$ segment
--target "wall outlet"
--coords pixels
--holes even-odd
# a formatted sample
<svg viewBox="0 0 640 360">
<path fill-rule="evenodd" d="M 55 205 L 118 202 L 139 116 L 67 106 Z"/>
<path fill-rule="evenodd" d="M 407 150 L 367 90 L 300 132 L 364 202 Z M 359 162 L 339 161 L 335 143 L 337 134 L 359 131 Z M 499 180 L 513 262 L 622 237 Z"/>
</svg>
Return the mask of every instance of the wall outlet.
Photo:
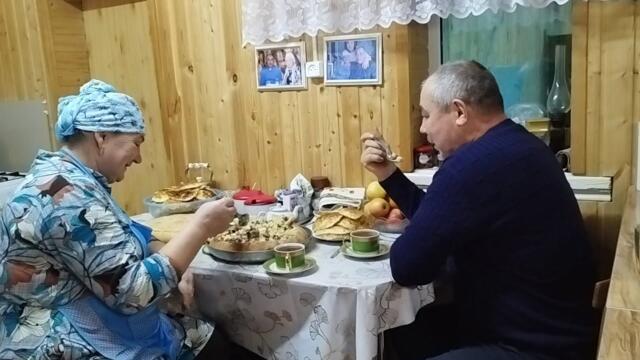
<svg viewBox="0 0 640 360">
<path fill-rule="evenodd" d="M 323 77 L 323 65 L 321 61 L 312 61 L 306 63 L 306 76 L 309 78 L 314 78 Z"/>
</svg>

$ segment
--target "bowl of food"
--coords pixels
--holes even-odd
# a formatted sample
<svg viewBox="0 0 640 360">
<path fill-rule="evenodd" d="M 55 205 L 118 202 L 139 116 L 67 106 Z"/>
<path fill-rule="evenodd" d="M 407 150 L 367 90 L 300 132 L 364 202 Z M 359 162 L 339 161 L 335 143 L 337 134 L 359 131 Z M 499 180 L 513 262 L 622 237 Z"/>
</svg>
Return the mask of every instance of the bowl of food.
<svg viewBox="0 0 640 360">
<path fill-rule="evenodd" d="M 394 233 L 399 234 L 403 233 L 405 229 L 409 224 L 409 220 L 406 218 L 401 219 L 393 218 L 376 218 L 374 222 L 373 228 L 378 231 L 386 233 Z"/>
<path fill-rule="evenodd" d="M 194 212 L 205 203 L 219 199 L 224 197 L 224 192 L 218 189 L 213 188 L 211 183 L 200 182 L 192 183 L 168 187 L 157 191 L 150 197 L 144 198 L 144 204 L 150 214 L 154 217 L 159 217 L 174 214 Z"/>
</svg>

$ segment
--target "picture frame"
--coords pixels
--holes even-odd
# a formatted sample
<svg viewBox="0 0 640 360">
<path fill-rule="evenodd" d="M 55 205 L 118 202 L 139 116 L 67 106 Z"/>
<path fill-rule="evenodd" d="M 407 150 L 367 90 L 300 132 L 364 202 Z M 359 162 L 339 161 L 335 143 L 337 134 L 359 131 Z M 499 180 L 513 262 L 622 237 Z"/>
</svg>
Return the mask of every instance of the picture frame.
<svg viewBox="0 0 640 360">
<path fill-rule="evenodd" d="M 366 85 L 378 85 L 382 84 L 382 33 L 368 33 L 366 34 L 356 34 L 350 35 L 328 36 L 324 38 L 324 85 L 331 86 Z"/>
<path fill-rule="evenodd" d="M 307 80 L 305 71 L 306 65 L 305 42 L 288 42 L 290 43 L 261 45 L 255 47 L 256 71 L 256 83 L 258 91 L 267 91 L 302 90 L 307 89 Z"/>
</svg>

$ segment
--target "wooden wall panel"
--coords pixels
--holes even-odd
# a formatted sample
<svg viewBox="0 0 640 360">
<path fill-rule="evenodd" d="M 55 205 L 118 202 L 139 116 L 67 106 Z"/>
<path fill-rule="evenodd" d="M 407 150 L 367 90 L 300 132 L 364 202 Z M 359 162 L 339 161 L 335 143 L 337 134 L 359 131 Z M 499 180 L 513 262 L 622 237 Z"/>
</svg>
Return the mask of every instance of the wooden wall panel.
<svg viewBox="0 0 640 360">
<path fill-rule="evenodd" d="M 44 67 L 44 59 L 41 44 L 36 0 L 9 0 L 0 2 L 0 58 L 2 65 L 2 70 L 0 74 L 0 100 L 46 100 L 46 86 L 43 75 Z"/>
<path fill-rule="evenodd" d="M 640 100 L 635 85 L 637 79 L 638 65 L 636 51 L 637 3 L 631 1 L 574 3 L 573 14 L 573 31 L 574 43 L 572 59 L 574 63 L 572 78 L 572 141 L 577 140 L 572 151 L 575 156 L 577 173 L 596 176 L 610 176 L 614 178 L 613 201 L 609 203 L 582 204 L 583 215 L 587 224 L 599 265 L 599 276 L 604 279 L 609 275 L 614 255 L 618 231 L 627 188 L 631 182 L 632 138 L 634 119 L 634 109 Z"/>
<path fill-rule="evenodd" d="M 164 131 L 158 95 L 153 50 L 149 30 L 149 14 L 146 2 L 136 3 L 105 7 L 84 11 L 85 25 L 91 72 L 92 77 L 106 81 L 114 85 L 117 89 L 130 95 L 136 99 L 144 114 L 147 134 L 142 150 L 143 164 L 129 168 L 124 182 L 114 185 L 114 194 L 124 208 L 131 213 L 137 213 L 143 210 L 143 198 L 152 194 L 154 190 L 172 184 L 175 178 L 171 162 L 163 139 L 170 134 Z"/>
<path fill-rule="evenodd" d="M 212 164 L 219 185 L 226 188 L 255 185 L 269 192 L 286 185 L 298 172 L 306 176 L 327 175 L 335 185 L 361 186 L 372 179 L 360 166 L 360 135 L 362 131 L 379 128 L 406 160 L 411 158 L 412 141 L 402 140 L 412 138 L 409 82 L 412 66 L 427 69 L 426 56 L 424 65 L 408 59 L 409 36 L 403 25 L 384 30 L 385 85 L 375 87 L 327 87 L 317 80 L 309 80 L 308 89 L 302 91 L 258 92 L 256 88 L 254 46 L 242 46 L 240 4 L 236 2 L 216 2 L 209 0 L 169 3 L 158 0 L 149 0 L 151 34 L 154 47 L 162 112 L 165 123 L 169 120 L 171 129 L 180 126 L 180 131 L 171 136 L 169 148 L 176 168 L 186 161 L 206 161 Z M 307 36 L 298 39 L 306 42 L 307 59 L 313 58 L 314 44 Z M 426 42 L 426 27 L 414 34 L 414 41 Z M 322 33 L 318 36 L 317 51 L 322 49 Z M 412 162 L 408 160 L 403 166 L 410 170 Z"/>
<path fill-rule="evenodd" d="M 51 141 L 55 143 L 53 132 L 57 111 L 57 99 L 61 96 L 76 92 L 79 86 L 89 79 L 88 56 L 85 43 L 82 9 L 62 0 L 8 0 L 0 2 L 0 60 L 3 68 L 0 74 L 0 100 L 40 100 L 48 102 L 49 123 L 51 130 Z"/>
</svg>

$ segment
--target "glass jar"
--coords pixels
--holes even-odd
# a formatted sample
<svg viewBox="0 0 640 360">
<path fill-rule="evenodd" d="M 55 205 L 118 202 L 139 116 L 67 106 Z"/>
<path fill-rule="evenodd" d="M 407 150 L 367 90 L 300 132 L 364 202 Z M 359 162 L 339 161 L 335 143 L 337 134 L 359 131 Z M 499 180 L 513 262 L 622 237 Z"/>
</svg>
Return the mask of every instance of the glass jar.
<svg viewBox="0 0 640 360">
<path fill-rule="evenodd" d="M 419 146 L 414 149 L 414 169 L 422 169 L 431 168 L 437 166 L 438 164 L 437 152 L 434 147 L 430 144 L 424 144 Z"/>
</svg>

